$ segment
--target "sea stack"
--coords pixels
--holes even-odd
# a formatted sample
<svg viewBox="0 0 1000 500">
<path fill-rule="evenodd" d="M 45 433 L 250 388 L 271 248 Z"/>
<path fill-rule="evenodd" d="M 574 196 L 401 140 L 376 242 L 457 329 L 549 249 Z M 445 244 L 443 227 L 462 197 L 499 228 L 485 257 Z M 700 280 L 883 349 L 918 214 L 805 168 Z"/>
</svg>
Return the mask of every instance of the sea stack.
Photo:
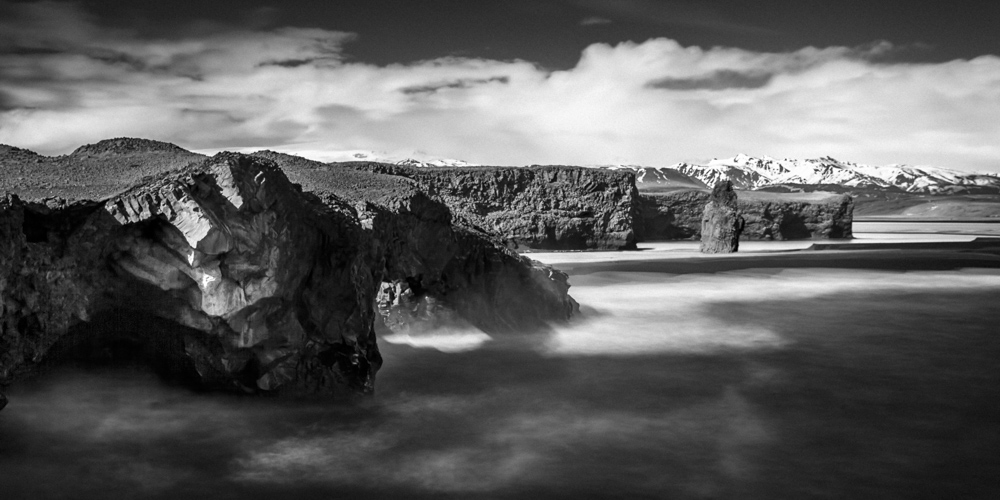
<svg viewBox="0 0 1000 500">
<path fill-rule="evenodd" d="M 745 223 L 738 211 L 737 196 L 729 180 L 718 182 L 713 189 L 709 203 L 705 206 L 702 218 L 702 232 L 700 249 L 701 253 L 734 253 L 738 251 L 739 239 Z"/>
</svg>

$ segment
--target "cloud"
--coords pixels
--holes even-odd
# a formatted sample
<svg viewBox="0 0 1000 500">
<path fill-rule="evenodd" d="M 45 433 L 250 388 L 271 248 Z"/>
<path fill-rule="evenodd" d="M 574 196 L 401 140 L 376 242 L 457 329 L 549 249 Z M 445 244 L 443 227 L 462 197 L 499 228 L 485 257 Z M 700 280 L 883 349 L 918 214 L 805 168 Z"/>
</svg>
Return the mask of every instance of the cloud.
<svg viewBox="0 0 1000 500">
<path fill-rule="evenodd" d="M 505 76 L 494 76 L 496 77 L 473 79 L 459 79 L 451 81 L 431 83 L 425 85 L 409 86 L 399 90 L 405 94 L 433 93 L 441 89 L 465 89 L 475 85 L 479 85 L 488 84 L 494 82 L 505 84 L 509 83 L 509 78 Z"/>
<path fill-rule="evenodd" d="M 612 2 L 601 0 L 561 0 L 582 9 L 636 22 L 665 26 L 681 26 L 701 28 L 719 32 L 734 33 L 750 36 L 773 37 L 779 35 L 775 31 L 740 21 L 727 19 L 726 13 L 704 2 L 693 2 L 670 0 L 616 0 Z"/>
<path fill-rule="evenodd" d="M 701 89 L 718 90 L 740 88 L 759 88 L 766 85 L 774 75 L 769 73 L 745 73 L 729 70 L 717 70 L 706 75 L 692 78 L 677 78 L 667 77 L 654 80 L 647 83 L 647 87 L 672 90 L 694 90 Z"/>
<path fill-rule="evenodd" d="M 170 141 L 190 149 L 267 148 L 293 152 L 366 150 L 402 155 L 418 150 L 474 162 L 500 164 L 560 163 L 565 164 L 626 163 L 666 165 L 687 159 L 719 157 L 742 151 L 781 157 L 833 156 L 859 162 L 927 164 L 969 170 L 1000 171 L 1000 58 L 994 56 L 940 63 L 894 63 L 884 59 L 894 46 L 883 41 L 864 47 L 807 48 L 772 54 L 732 48 L 685 47 L 669 39 L 588 46 L 573 69 L 550 72 L 531 62 L 452 57 L 382 66 L 350 61 L 351 34 L 313 28 L 224 29 L 167 40 L 142 38 L 132 33 L 104 29 L 72 3 L 3 4 L 0 25 L 0 142 L 52 154 L 112 136 L 141 136 Z"/>
<path fill-rule="evenodd" d="M 612 23 L 611 20 L 603 17 L 595 16 L 591 16 L 581 20 L 580 23 L 581 26 L 588 26 L 603 25 Z"/>
</svg>

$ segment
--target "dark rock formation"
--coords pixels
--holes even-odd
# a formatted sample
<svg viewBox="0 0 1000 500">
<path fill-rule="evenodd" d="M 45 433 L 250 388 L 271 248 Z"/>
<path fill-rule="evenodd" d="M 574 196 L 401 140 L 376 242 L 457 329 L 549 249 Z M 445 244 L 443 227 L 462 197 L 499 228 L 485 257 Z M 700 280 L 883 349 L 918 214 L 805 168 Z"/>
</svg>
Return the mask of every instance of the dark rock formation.
<svg viewBox="0 0 1000 500">
<path fill-rule="evenodd" d="M 740 239 L 747 240 L 834 239 L 852 237 L 853 201 L 849 195 L 838 195 L 787 193 L 782 194 L 751 191 L 739 191 L 738 208 L 746 223 Z M 703 208 L 711 198 L 710 193 L 702 190 L 678 190 L 660 193 L 640 193 L 639 235 L 642 241 L 650 241 L 701 238 L 701 219 Z"/>
<path fill-rule="evenodd" d="M 465 218 L 453 216 L 455 208 L 424 192 L 428 187 L 408 177 L 391 175 L 337 164 L 325 164 L 275 152 L 259 152 L 254 155 L 273 160 L 307 190 L 351 204 L 372 236 L 372 254 L 384 264 L 383 284 L 378 303 L 388 326 L 400 329 L 417 321 L 427 324 L 466 322 L 487 332 L 499 332 L 536 329 L 552 318 L 567 319 L 579 307 L 566 293 L 569 287 L 566 274 L 519 255 L 508 247 L 498 235 L 485 232 Z"/>
<path fill-rule="evenodd" d="M 853 199 L 848 195 L 822 195 L 816 196 L 796 194 L 784 195 L 777 195 L 770 193 L 742 192 L 738 207 L 747 223 L 743 233 L 743 239 L 760 240 L 824 239 L 852 238 L 853 212 L 854 206 Z"/>
<path fill-rule="evenodd" d="M 740 235 L 744 227 L 744 220 L 738 212 L 737 197 L 730 181 L 721 181 L 713 189 L 709 202 L 705 206 L 703 212 L 700 251 L 704 253 L 732 253 L 738 251 Z"/>
<path fill-rule="evenodd" d="M 503 167 L 448 167 L 418 168 L 409 166 L 372 163 L 346 163 L 347 167 L 408 178 L 426 186 L 428 193 L 442 200 L 460 220 L 506 240 L 512 248 L 564 250 L 595 249 L 634 249 L 636 240 L 634 232 L 637 195 L 633 172 L 561 166 Z"/>
<path fill-rule="evenodd" d="M 709 202 L 710 196 L 708 192 L 700 190 L 679 190 L 661 193 L 639 193 L 639 212 L 637 232 L 640 240 L 645 241 L 676 240 L 680 239 L 691 240 L 699 240 L 701 235 L 701 221 L 705 205 Z"/>
<path fill-rule="evenodd" d="M 265 157 L 226 154 L 151 178 L 104 201 L 23 202 L 14 195 L 0 200 L 0 388 L 48 363 L 71 359 L 114 359 L 124 353 L 206 387 L 256 392 L 319 393 L 340 396 L 372 392 L 375 373 L 381 364 L 373 329 L 377 297 L 386 315 L 406 304 L 378 292 L 391 288 L 488 331 L 536 328 L 571 315 L 578 307 L 567 294 L 566 275 L 517 255 L 488 235 L 454 221 L 448 208 L 408 179 L 347 169 L 324 170 L 312 194 L 289 181 L 275 162 Z"/>
</svg>

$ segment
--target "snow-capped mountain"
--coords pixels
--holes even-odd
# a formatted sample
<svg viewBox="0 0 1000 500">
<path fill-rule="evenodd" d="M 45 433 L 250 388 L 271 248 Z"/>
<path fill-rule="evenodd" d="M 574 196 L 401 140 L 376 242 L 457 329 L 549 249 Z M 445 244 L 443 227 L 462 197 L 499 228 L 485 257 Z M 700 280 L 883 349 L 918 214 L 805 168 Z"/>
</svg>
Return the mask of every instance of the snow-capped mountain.
<svg viewBox="0 0 1000 500">
<path fill-rule="evenodd" d="M 635 170 L 640 187 L 659 185 L 679 187 L 691 186 L 704 187 L 712 186 L 721 180 L 730 179 L 737 189 L 758 189 L 776 186 L 834 186 L 863 189 L 869 188 L 899 190 L 914 193 L 987 192 L 1000 192 L 1000 175 L 966 173 L 947 169 L 901 165 L 874 166 L 842 161 L 829 157 L 800 160 L 750 156 L 741 154 L 732 158 L 711 160 L 705 164 L 681 163 L 666 167 L 648 167 L 632 165 L 605 165 L 600 168 Z"/>
</svg>

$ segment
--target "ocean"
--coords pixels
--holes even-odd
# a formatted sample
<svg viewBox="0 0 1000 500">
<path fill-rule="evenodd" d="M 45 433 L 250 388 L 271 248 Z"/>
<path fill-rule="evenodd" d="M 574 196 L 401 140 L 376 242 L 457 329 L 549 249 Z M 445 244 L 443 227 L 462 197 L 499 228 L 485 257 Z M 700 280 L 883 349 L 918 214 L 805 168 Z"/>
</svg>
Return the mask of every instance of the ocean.
<svg viewBox="0 0 1000 500">
<path fill-rule="evenodd" d="M 685 243 L 663 243 L 632 253 L 573 253 L 532 255 L 570 272 L 571 293 L 582 305 L 580 318 L 544 331 L 502 335 L 466 330 L 437 331 L 418 336 L 383 334 L 379 342 L 385 361 L 374 397 L 355 405 L 199 393 L 164 383 L 142 367 L 68 368 L 11 387 L 9 406 L 0 413 L 0 490 L 3 498 L 699 498 L 998 498 L 1000 462 L 1000 269 L 994 257 L 958 253 L 898 252 L 879 257 L 870 252 L 799 252 L 810 243 L 753 244 L 748 252 L 726 257 L 700 257 Z"/>
</svg>

